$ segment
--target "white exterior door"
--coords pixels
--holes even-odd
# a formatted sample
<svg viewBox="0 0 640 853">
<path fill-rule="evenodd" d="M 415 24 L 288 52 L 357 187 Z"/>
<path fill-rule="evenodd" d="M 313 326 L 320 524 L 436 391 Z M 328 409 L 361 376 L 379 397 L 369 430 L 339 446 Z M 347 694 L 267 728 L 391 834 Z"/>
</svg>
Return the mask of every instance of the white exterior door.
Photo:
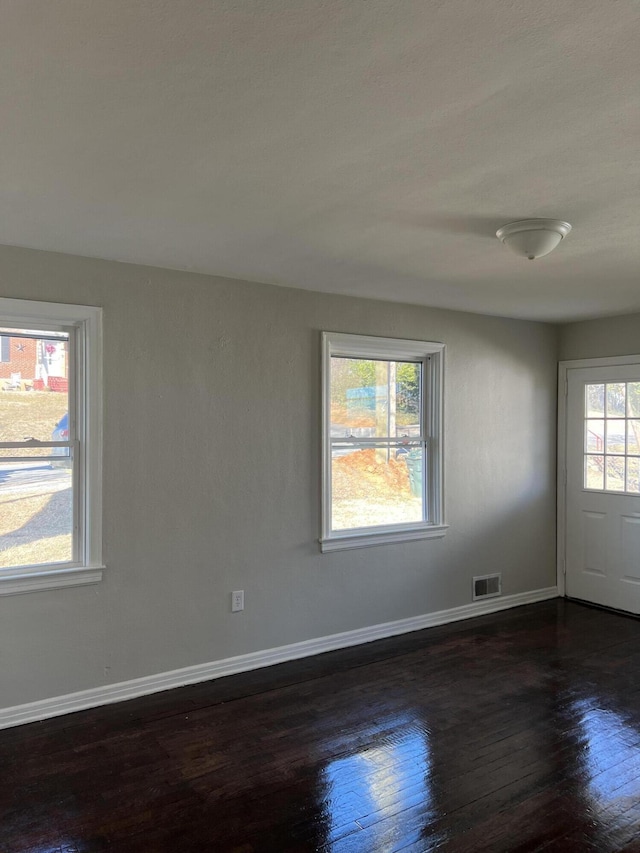
<svg viewBox="0 0 640 853">
<path fill-rule="evenodd" d="M 564 529 L 566 595 L 571 597 L 634 613 L 640 613 L 640 357 L 633 360 L 627 357 L 615 364 L 613 359 L 593 361 L 593 366 L 575 366 L 564 363 L 566 404 L 564 459 L 566 470 Z"/>
</svg>

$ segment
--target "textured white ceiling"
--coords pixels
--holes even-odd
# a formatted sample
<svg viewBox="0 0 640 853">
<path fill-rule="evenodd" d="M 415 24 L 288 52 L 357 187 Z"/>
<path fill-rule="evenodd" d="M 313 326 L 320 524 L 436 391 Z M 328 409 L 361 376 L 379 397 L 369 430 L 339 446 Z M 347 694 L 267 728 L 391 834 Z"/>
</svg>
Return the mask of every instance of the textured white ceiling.
<svg viewBox="0 0 640 853">
<path fill-rule="evenodd" d="M 640 310 L 640 2 L 636 0 L 201 0 L 0 0 L 0 243 L 186 269 L 290 286 L 512 316 L 559 320 Z M 532 263 L 514 256 L 494 238 L 495 229 L 509 220 L 539 216 L 568 219 L 575 229 L 553 254 Z"/>
</svg>

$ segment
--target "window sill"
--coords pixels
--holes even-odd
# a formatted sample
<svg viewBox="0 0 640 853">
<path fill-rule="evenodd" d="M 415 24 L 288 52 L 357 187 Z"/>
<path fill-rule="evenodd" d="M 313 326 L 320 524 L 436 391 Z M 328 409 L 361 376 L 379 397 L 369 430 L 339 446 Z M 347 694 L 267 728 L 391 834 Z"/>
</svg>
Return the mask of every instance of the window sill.
<svg viewBox="0 0 640 853">
<path fill-rule="evenodd" d="M 101 582 L 104 566 L 86 567 L 72 567 L 53 569 L 46 566 L 39 566 L 10 570 L 0 570 L 0 596 L 87 585 Z"/>
<path fill-rule="evenodd" d="M 398 530 L 387 530 L 378 532 L 335 534 L 329 538 L 319 540 L 322 553 L 334 551 L 404 542 L 423 539 L 443 538 L 448 530 L 449 525 L 441 524 L 418 528 Z"/>
</svg>

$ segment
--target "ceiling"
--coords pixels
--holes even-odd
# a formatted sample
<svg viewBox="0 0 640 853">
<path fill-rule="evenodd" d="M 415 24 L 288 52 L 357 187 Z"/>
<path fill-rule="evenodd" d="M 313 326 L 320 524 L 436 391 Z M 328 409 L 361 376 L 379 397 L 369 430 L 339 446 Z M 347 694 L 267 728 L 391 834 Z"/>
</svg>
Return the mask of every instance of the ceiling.
<svg viewBox="0 0 640 853">
<path fill-rule="evenodd" d="M 301 288 L 525 318 L 560 321 L 640 310 L 640 1 L 629 0 L 155 0 L 0 0 L 0 243 L 190 270 Z M 495 238 L 495 229 L 510 220 L 537 216 L 567 219 L 575 228 L 553 254 L 533 262 L 515 256 Z"/>
</svg>

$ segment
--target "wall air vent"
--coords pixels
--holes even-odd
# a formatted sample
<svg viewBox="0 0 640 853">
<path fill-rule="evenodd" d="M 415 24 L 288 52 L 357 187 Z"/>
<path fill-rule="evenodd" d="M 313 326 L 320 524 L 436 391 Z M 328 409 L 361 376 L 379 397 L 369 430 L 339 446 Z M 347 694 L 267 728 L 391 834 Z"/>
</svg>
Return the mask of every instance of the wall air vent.
<svg viewBox="0 0 640 853">
<path fill-rule="evenodd" d="M 502 595 L 501 584 L 501 573 L 498 573 L 490 575 L 473 577 L 473 601 L 490 597 L 496 597 Z"/>
</svg>

